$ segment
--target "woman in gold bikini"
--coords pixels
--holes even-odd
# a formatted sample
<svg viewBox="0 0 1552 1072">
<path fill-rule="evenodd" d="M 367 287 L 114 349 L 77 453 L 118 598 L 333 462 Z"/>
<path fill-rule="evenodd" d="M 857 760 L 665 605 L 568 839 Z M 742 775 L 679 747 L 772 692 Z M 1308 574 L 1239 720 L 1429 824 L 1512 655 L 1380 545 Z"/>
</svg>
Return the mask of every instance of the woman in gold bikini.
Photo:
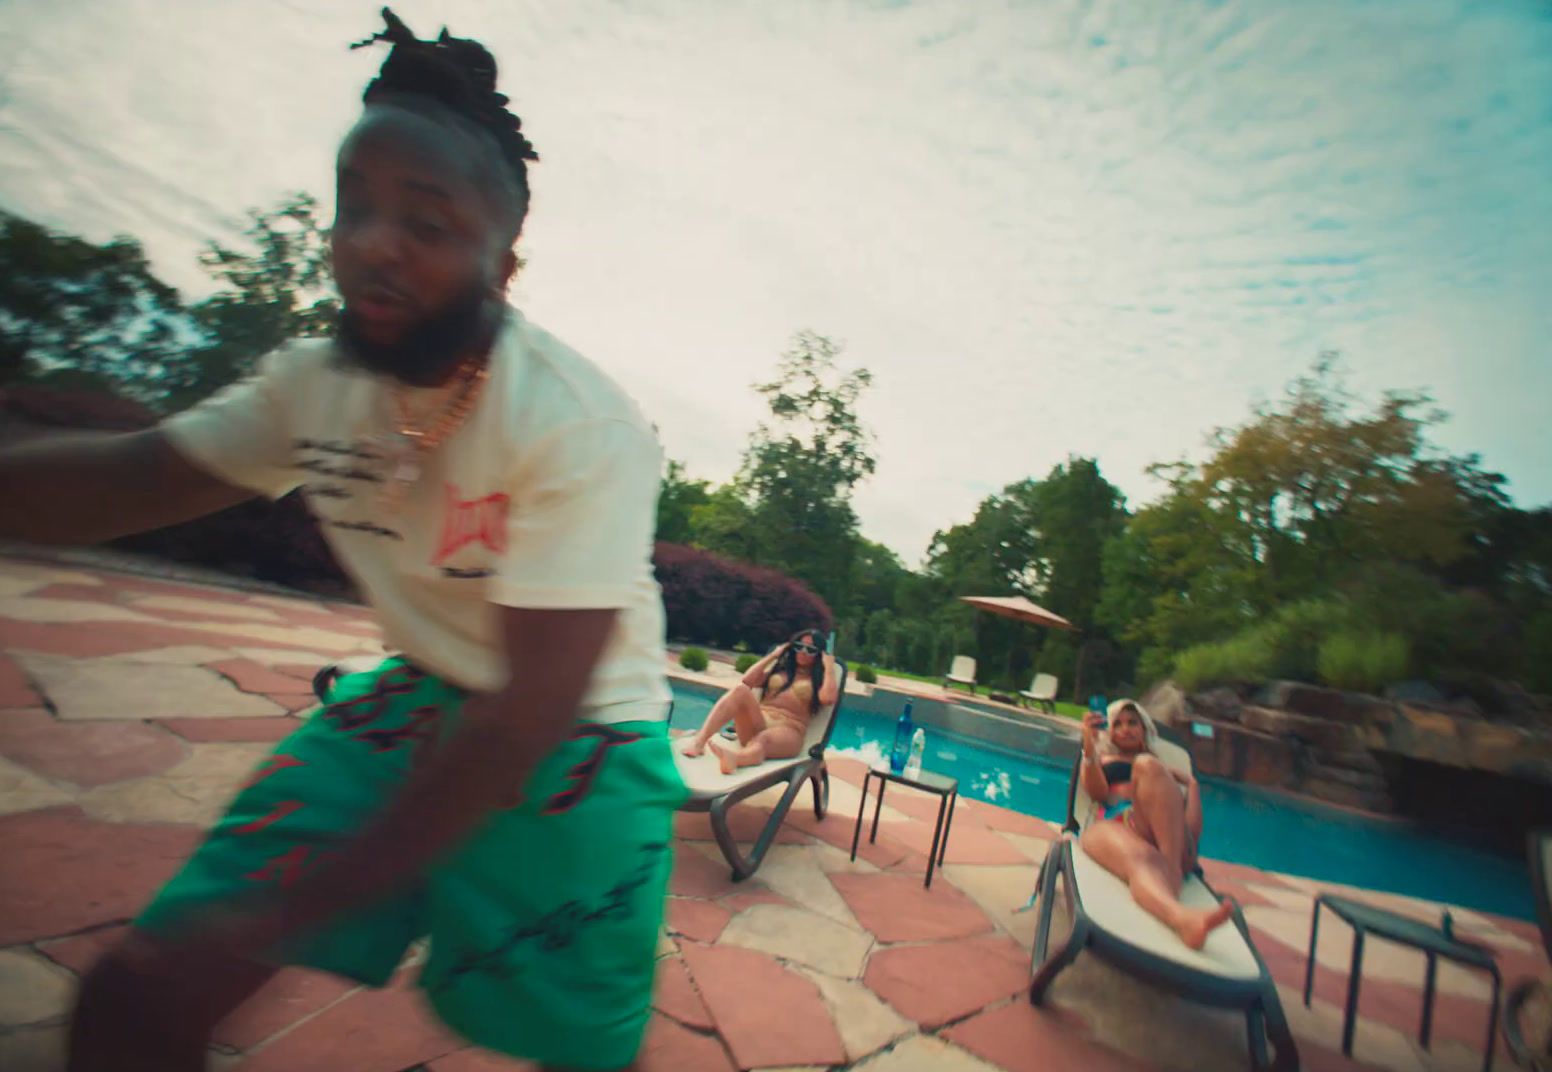
<svg viewBox="0 0 1552 1072">
<path fill-rule="evenodd" d="M 791 758 L 801 750 L 810 719 L 822 707 L 835 703 L 839 687 L 833 657 L 824 653 L 824 636 L 819 630 L 802 630 L 749 669 L 740 682 L 722 697 L 712 709 L 703 727 L 682 748 L 686 756 L 700 756 L 709 746 L 716 755 L 723 774 L 770 759 Z M 730 721 L 736 726 L 738 747 L 712 740 Z"/>
</svg>

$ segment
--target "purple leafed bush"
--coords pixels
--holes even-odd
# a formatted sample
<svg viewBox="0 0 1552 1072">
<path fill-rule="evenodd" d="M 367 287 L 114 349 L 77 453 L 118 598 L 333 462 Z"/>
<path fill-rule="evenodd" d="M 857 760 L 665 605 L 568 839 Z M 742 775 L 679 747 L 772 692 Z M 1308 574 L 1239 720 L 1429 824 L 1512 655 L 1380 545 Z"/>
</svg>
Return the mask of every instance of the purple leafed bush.
<svg viewBox="0 0 1552 1072">
<path fill-rule="evenodd" d="M 655 547 L 654 563 L 663 594 L 670 638 L 727 649 L 742 641 L 753 651 L 764 652 L 802 628 L 832 629 L 832 613 L 822 599 L 797 580 L 775 570 L 742 563 L 684 545 L 659 542 Z"/>
</svg>

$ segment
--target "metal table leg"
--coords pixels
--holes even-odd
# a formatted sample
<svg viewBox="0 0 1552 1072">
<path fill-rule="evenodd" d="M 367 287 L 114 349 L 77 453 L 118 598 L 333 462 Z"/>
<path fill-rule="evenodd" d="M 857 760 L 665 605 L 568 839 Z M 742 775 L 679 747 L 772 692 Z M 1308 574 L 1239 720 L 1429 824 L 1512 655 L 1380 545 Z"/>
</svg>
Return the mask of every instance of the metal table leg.
<svg viewBox="0 0 1552 1072">
<path fill-rule="evenodd" d="M 876 843 L 876 839 L 884 794 L 888 783 L 887 779 L 880 777 L 879 790 L 870 835 L 870 843 Z"/>
<path fill-rule="evenodd" d="M 1426 964 L 1424 985 L 1422 1014 L 1419 1037 L 1421 1046 L 1425 1051 L 1430 1048 L 1433 1008 L 1435 996 L 1437 965 L 1437 956 L 1429 950 L 1426 954 Z"/>
<path fill-rule="evenodd" d="M 1361 963 L 1364 945 L 1364 931 L 1355 926 L 1353 942 L 1349 984 L 1344 1016 L 1342 1051 L 1345 1056 L 1351 1056 L 1358 1002 L 1361 973 Z"/>
<path fill-rule="evenodd" d="M 946 794 L 940 796 L 940 803 L 934 831 L 934 836 L 928 858 L 924 887 L 930 888 L 932 878 L 935 865 L 938 861 L 940 840 L 944 833 L 944 822 L 948 799 Z"/>
<path fill-rule="evenodd" d="M 862 796 L 854 829 L 853 843 L 851 849 L 851 860 L 855 861 L 857 853 L 861 830 L 865 814 L 869 783 L 872 775 L 871 771 L 866 773 L 862 790 Z"/>
<path fill-rule="evenodd" d="M 1303 997 L 1306 1007 L 1310 1006 L 1311 1001 L 1313 974 L 1315 973 L 1318 926 L 1322 900 L 1318 895 L 1314 901 L 1306 975 Z"/>
<path fill-rule="evenodd" d="M 1490 1072 L 1494 1053 L 1500 1008 L 1501 977 L 1495 965 L 1492 971 L 1493 986 L 1483 1068 L 1483 1072 Z"/>
<path fill-rule="evenodd" d="M 942 843 L 939 850 L 938 863 L 941 868 L 946 856 L 946 847 L 951 827 L 958 795 L 956 788 L 949 797 L 947 817 L 943 832 Z"/>
</svg>

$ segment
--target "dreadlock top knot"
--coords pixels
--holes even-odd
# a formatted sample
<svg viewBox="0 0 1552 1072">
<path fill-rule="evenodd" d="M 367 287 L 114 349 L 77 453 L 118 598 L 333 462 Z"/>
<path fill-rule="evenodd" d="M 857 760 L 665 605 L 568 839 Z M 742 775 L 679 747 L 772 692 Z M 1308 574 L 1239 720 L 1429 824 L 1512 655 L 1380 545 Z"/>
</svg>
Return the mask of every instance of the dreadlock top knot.
<svg viewBox="0 0 1552 1072">
<path fill-rule="evenodd" d="M 421 40 L 387 7 L 381 9 L 386 28 L 365 40 L 350 45 L 352 49 L 367 47 L 383 40 L 393 46 L 377 77 L 366 86 L 362 101 L 370 103 L 399 95 L 412 95 L 430 98 L 491 134 L 506 161 L 526 187 L 526 163 L 540 158 L 521 130 L 521 119 L 506 108 L 510 99 L 496 90 L 497 65 L 491 53 L 477 41 L 450 36 L 445 27 L 435 40 Z"/>
</svg>

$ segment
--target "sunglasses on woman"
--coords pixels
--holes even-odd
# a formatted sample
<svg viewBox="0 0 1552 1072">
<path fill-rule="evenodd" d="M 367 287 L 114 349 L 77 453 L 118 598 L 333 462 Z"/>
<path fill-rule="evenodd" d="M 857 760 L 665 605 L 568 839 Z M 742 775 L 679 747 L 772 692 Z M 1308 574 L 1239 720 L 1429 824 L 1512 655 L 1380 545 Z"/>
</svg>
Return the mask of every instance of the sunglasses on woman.
<svg viewBox="0 0 1552 1072">
<path fill-rule="evenodd" d="M 820 649 L 811 643 L 805 642 L 799 642 L 794 645 L 794 649 L 798 652 L 814 655 L 818 654 Z"/>
</svg>

